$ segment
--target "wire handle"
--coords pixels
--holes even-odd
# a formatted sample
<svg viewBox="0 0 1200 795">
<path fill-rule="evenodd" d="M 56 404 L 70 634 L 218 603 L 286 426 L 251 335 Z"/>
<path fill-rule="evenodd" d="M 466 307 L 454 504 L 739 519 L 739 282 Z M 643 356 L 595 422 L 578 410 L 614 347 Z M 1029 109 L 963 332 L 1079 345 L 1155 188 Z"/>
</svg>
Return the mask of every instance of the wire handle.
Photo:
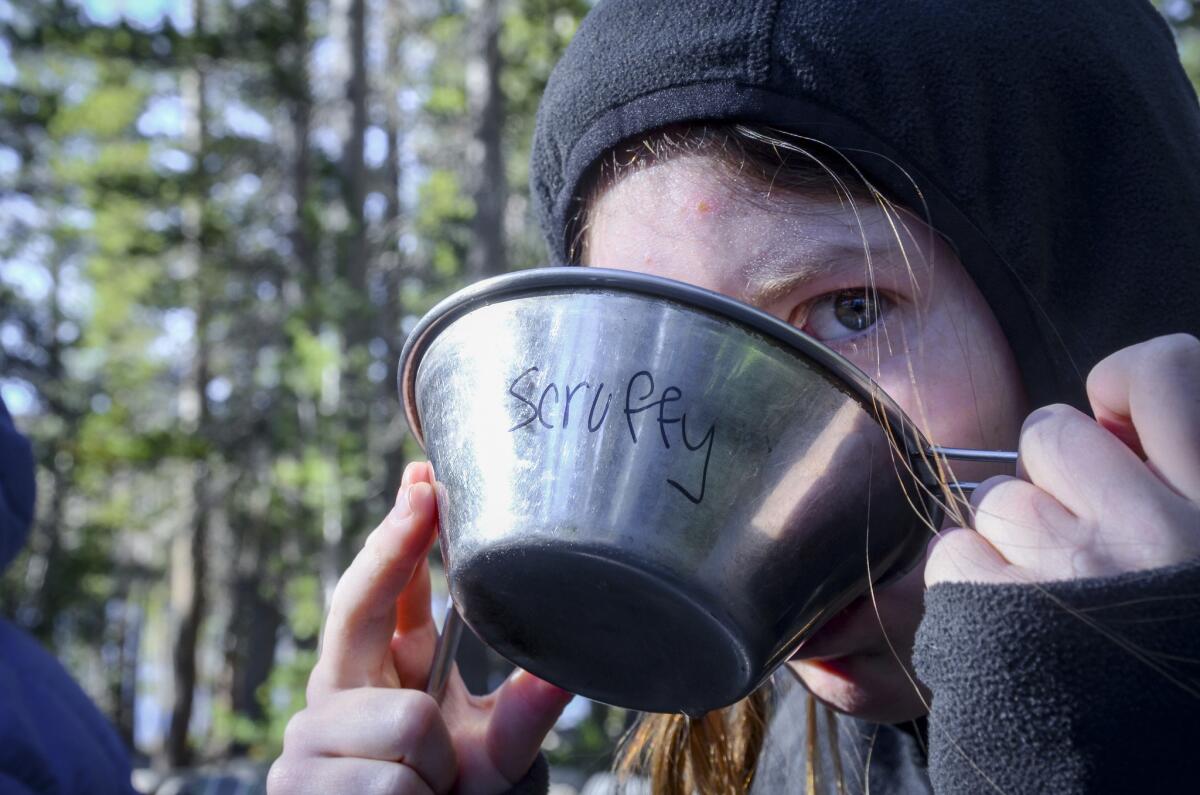
<svg viewBox="0 0 1200 795">
<path fill-rule="evenodd" d="M 1018 459 L 1018 452 L 1012 451 L 977 450 L 977 449 L 931 446 L 924 452 L 931 456 L 939 456 L 949 460 L 973 462 L 1006 463 L 1016 463 Z M 948 485 L 964 495 L 971 495 L 979 486 L 980 482 L 957 482 Z"/>
<path fill-rule="evenodd" d="M 1018 459 L 1018 453 L 1014 451 L 1005 451 L 985 450 L 931 446 L 925 451 L 928 455 L 944 457 L 949 460 L 1004 463 L 1015 463 Z"/>
<path fill-rule="evenodd" d="M 440 703 L 442 699 L 456 655 L 464 624 L 452 600 L 450 600 L 446 612 L 441 633 L 437 641 L 425 691 Z"/>
</svg>

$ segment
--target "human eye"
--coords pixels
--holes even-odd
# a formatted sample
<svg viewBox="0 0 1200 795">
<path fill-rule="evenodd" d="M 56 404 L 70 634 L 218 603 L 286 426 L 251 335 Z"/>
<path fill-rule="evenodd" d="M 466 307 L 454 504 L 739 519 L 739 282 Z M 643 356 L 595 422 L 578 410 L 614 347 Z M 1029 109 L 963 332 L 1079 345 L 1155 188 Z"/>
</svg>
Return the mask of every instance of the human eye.
<svg viewBox="0 0 1200 795">
<path fill-rule="evenodd" d="M 838 290 L 819 296 L 798 309 L 793 318 L 793 324 L 816 339 L 826 342 L 834 342 L 847 340 L 867 334 L 893 306 L 893 302 L 884 295 L 875 290 L 864 287 Z"/>
</svg>

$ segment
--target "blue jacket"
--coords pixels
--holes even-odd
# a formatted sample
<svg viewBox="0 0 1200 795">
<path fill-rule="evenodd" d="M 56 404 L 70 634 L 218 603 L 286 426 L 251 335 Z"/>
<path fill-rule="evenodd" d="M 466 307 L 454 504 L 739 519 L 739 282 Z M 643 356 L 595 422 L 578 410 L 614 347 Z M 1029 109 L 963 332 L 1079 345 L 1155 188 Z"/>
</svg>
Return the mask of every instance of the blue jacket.
<svg viewBox="0 0 1200 795">
<path fill-rule="evenodd" d="M 86 793 L 100 795 L 133 793 L 128 756 L 119 736 L 61 664 L 32 638 L 0 618 L 0 795 L 35 793 Z M 34 464 L 29 442 L 16 430 L 5 405 L 0 400 L 0 572 L 9 564 L 23 545 L 31 525 L 35 503 Z"/>
</svg>

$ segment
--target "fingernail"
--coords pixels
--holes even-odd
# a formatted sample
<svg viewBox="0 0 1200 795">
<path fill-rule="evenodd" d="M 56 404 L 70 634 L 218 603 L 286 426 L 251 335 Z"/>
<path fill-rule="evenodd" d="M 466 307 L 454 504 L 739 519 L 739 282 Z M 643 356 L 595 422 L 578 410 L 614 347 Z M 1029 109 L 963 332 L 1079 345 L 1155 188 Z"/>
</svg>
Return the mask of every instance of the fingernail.
<svg viewBox="0 0 1200 795">
<path fill-rule="evenodd" d="M 411 496 L 412 484 L 405 484 L 398 491 L 394 507 L 394 509 L 404 512 L 411 512 Z"/>
<path fill-rule="evenodd" d="M 407 489 L 406 500 L 410 513 L 415 512 L 419 503 L 423 503 L 432 497 L 432 490 L 428 483 L 418 482 L 413 484 Z"/>
</svg>

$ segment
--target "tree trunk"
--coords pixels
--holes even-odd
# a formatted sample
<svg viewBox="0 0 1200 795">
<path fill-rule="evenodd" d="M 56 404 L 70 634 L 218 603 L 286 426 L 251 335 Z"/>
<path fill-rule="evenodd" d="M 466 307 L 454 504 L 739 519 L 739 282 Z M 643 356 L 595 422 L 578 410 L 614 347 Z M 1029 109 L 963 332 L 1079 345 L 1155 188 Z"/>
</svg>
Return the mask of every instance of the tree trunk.
<svg viewBox="0 0 1200 795">
<path fill-rule="evenodd" d="M 343 137 L 340 167 L 342 197 L 348 220 L 347 229 L 340 242 L 341 274 L 355 291 L 355 298 L 365 297 L 368 273 L 364 204 L 367 184 L 364 153 L 367 113 L 366 35 L 365 0 L 332 0 L 330 34 L 336 46 L 336 54 L 331 67 L 331 79 L 345 79 L 345 99 L 336 110 L 335 125 Z M 349 313 L 349 327 L 369 328 L 357 313 Z"/>
<path fill-rule="evenodd" d="M 367 97 L 365 0 L 349 0 L 347 48 L 351 67 L 346 89 L 350 113 L 350 124 L 343 151 L 345 175 L 345 198 L 350 221 L 346 252 L 347 273 L 357 297 L 366 298 L 368 268 L 364 208 L 366 189 L 366 177 L 364 152 L 367 123 Z M 351 323 L 362 328 L 369 328 L 369 316 L 366 322 Z M 357 334 L 350 341 L 352 346 L 362 334 Z M 360 317 L 359 313 L 351 313 L 352 320 Z"/>
<path fill-rule="evenodd" d="M 262 572 L 268 554 L 261 538 L 253 547 L 235 578 L 230 631 L 232 646 L 227 657 L 230 676 L 230 705 L 234 714 L 258 721 L 264 717 L 263 706 L 258 698 L 258 689 L 267 681 L 274 663 L 276 637 L 283 620 L 283 615 L 273 601 L 263 593 L 264 587 Z"/>
<path fill-rule="evenodd" d="M 271 538 L 270 495 L 252 486 L 244 508 L 235 515 L 231 524 L 231 537 L 226 543 L 233 561 L 225 588 L 231 594 L 224 652 L 225 665 L 221 681 L 224 702 L 235 717 L 257 722 L 262 721 L 267 714 L 257 692 L 268 679 L 275 661 L 276 638 L 284 617 L 279 604 L 284 587 L 280 575 L 271 563 L 276 547 L 275 540 Z M 258 435 L 243 462 L 250 472 L 268 472 L 273 458 L 267 431 Z M 249 747 L 232 737 L 229 746 L 223 749 L 223 756 L 243 756 Z"/>
<path fill-rule="evenodd" d="M 384 8 L 383 29 L 382 37 L 385 56 L 382 97 L 385 116 L 385 131 L 388 143 L 388 153 L 385 165 L 385 181 L 384 194 L 387 200 L 386 214 L 384 219 L 388 252 L 395 255 L 394 262 L 387 262 L 388 270 L 399 269 L 399 240 L 402 233 L 402 213 L 400 193 L 402 176 L 403 122 L 399 96 L 399 90 L 403 82 L 401 53 L 406 35 L 406 23 L 403 3 L 387 3 Z M 392 300 L 388 300 L 384 306 L 392 306 Z"/>
<path fill-rule="evenodd" d="M 289 11 L 292 21 L 292 47 L 293 61 L 287 65 L 288 74 L 298 76 L 296 81 L 287 83 L 292 95 L 289 104 L 292 143 L 291 188 L 295 204 L 295 215 L 291 238 L 295 261 L 300 265 L 296 280 L 284 287 L 284 298 L 292 308 L 302 303 L 303 297 L 316 289 L 319 283 L 319 274 L 309 229 L 309 204 L 311 161 L 310 133 L 312 110 L 312 101 L 308 71 L 308 58 L 310 47 L 308 28 L 308 0 L 289 0 Z"/>
<path fill-rule="evenodd" d="M 174 638 L 172 660 L 174 700 L 166 747 L 167 762 L 172 768 L 188 765 L 191 756 L 188 735 L 197 680 L 197 649 L 199 633 L 205 611 L 205 592 L 207 569 L 207 540 L 210 522 L 209 463 L 201 460 L 192 465 L 192 516 L 183 533 L 175 538 L 172 553 L 171 600 L 177 627 Z M 197 352 L 196 381 L 207 384 L 207 343 L 200 339 Z M 201 427 L 205 427 L 206 397 L 201 397 Z M 198 337 L 205 316 L 197 313 Z"/>
<path fill-rule="evenodd" d="M 172 551 L 171 604 L 176 626 L 172 645 L 173 702 L 165 752 L 170 767 L 182 767 L 190 762 L 191 752 L 188 737 L 197 678 L 197 643 L 205 611 L 205 593 L 207 569 L 207 541 L 210 528 L 210 462 L 203 456 L 191 465 L 191 517 L 174 540 Z M 208 147 L 205 65 L 200 55 L 191 71 L 183 76 L 182 94 L 185 107 L 185 139 L 195 158 L 198 180 L 194 195 L 185 200 L 183 210 L 183 231 L 190 274 L 191 303 L 195 310 L 195 350 L 192 371 L 181 408 L 181 420 L 202 443 L 208 436 L 210 410 L 206 387 L 210 379 L 210 358 L 208 327 L 210 313 L 202 229 L 204 204 L 207 200 L 207 181 L 203 175 L 203 160 Z M 195 35 L 201 39 L 205 32 L 205 0 L 194 0 Z"/>
<path fill-rule="evenodd" d="M 385 115 L 385 131 L 388 143 L 388 153 L 384 168 L 386 206 L 381 251 L 376 262 L 384 299 L 377 320 L 377 334 L 386 344 L 384 355 L 388 373 L 381 383 L 382 399 L 377 403 L 386 413 L 377 419 L 389 429 L 377 454 L 382 459 L 384 470 L 383 490 L 390 493 L 398 488 L 404 465 L 402 449 L 406 425 L 394 408 L 399 352 L 404 340 L 402 321 L 404 310 L 401 299 L 407 263 L 402 253 L 404 222 L 401 194 L 403 172 L 404 120 L 399 98 L 400 87 L 405 83 L 401 56 L 407 31 L 404 3 L 387 3 L 384 9 L 382 32 L 385 60 L 381 94 Z"/>
<path fill-rule="evenodd" d="M 70 483 L 69 465 L 65 468 L 56 463 L 44 514 L 34 525 L 34 531 L 30 540 L 30 554 L 26 565 L 22 598 L 17 610 L 17 619 L 36 637 L 45 642 L 51 642 L 54 622 L 58 614 L 61 600 L 55 598 L 55 589 L 46 587 L 48 582 L 53 582 L 53 571 L 57 568 L 61 554 L 60 534 L 64 518 L 64 502 Z M 67 418 L 63 440 L 75 440 L 77 423 L 73 418 Z"/>
<path fill-rule="evenodd" d="M 50 414 L 63 420 L 63 431 L 52 444 L 54 451 L 47 462 L 53 474 L 52 484 L 44 515 L 35 523 L 30 545 L 31 553 L 26 567 L 22 600 L 17 612 L 18 619 L 38 638 L 47 642 L 51 640 L 52 629 L 59 607 L 51 589 L 46 587 L 59 563 L 65 499 L 72 482 L 73 461 L 63 448 L 74 444 L 78 437 L 79 413 L 64 400 L 65 384 L 62 347 L 58 337 L 58 330 L 63 318 L 60 296 L 61 261 L 52 258 L 47 266 L 51 276 L 49 332 L 45 347 L 47 354 L 46 381 L 41 390 L 48 403 Z"/>
<path fill-rule="evenodd" d="M 471 173 L 476 176 L 473 192 L 476 213 L 473 222 L 473 247 L 468 256 L 468 276 L 474 280 L 507 271 L 504 224 L 508 193 L 503 152 L 504 105 L 500 82 L 502 63 L 499 41 L 501 23 L 500 0 L 471 0 L 471 43 L 466 72 L 468 103 L 472 118 L 473 136 L 468 156 Z"/>
<path fill-rule="evenodd" d="M 116 654 L 117 663 L 108 681 L 113 724 L 127 748 L 133 748 L 135 735 L 137 670 L 140 656 L 140 645 L 142 625 L 142 608 L 133 595 L 134 589 L 130 581 L 133 575 L 129 573 L 122 573 L 122 581 L 115 599 L 119 612 L 114 625 L 112 644 Z"/>
</svg>

